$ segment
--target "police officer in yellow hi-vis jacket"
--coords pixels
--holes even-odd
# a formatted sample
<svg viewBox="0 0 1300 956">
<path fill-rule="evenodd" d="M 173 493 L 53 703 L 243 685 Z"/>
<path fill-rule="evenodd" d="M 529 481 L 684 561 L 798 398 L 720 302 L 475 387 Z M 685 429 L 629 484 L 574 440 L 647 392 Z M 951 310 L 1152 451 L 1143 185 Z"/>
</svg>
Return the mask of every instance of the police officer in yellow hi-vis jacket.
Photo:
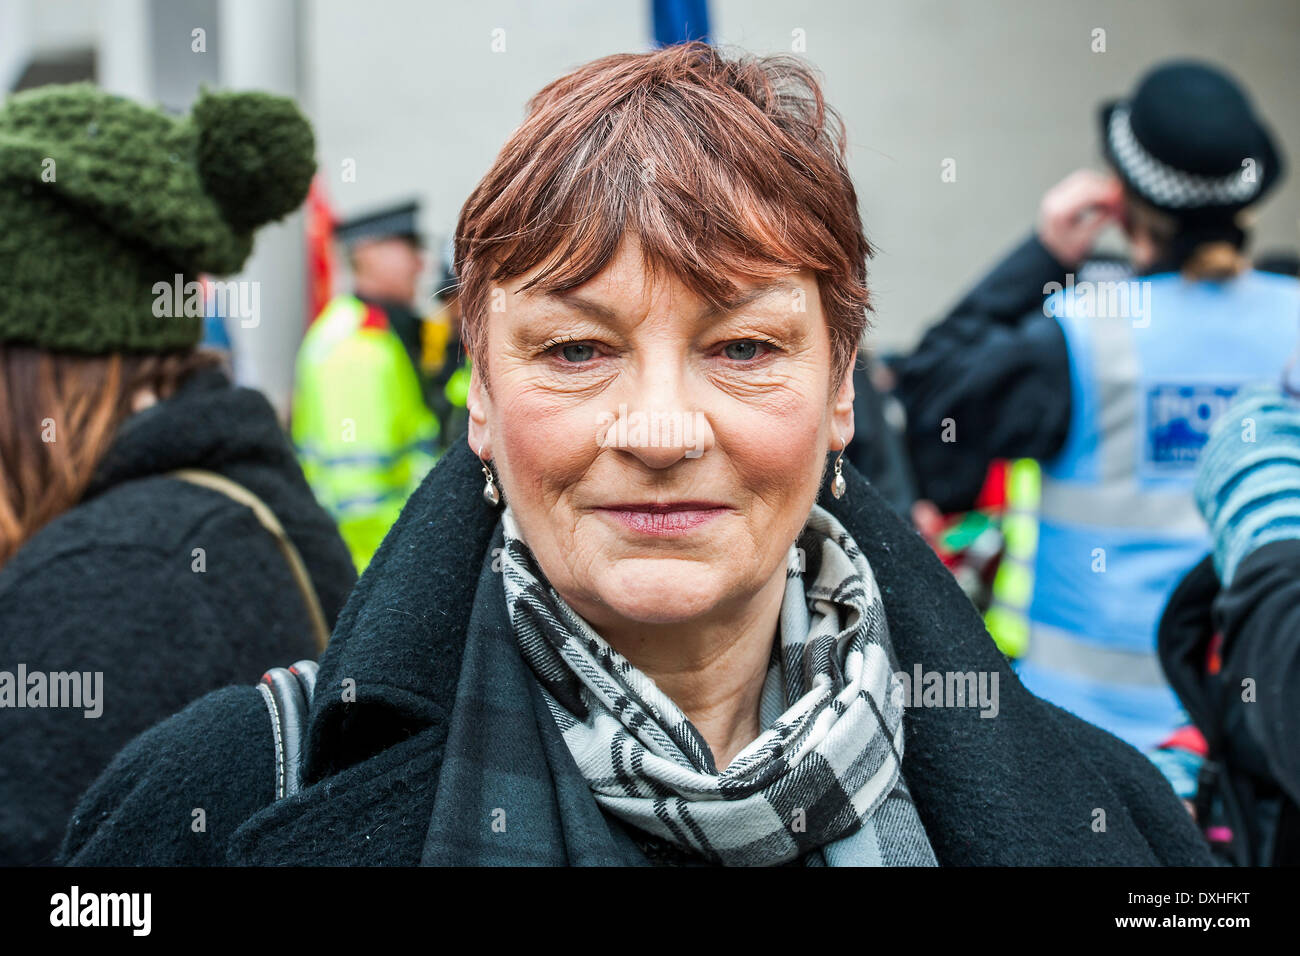
<svg viewBox="0 0 1300 956">
<path fill-rule="evenodd" d="M 431 393 L 445 391 L 446 383 L 422 372 L 459 364 L 447 353 L 459 345 L 445 310 L 427 322 L 412 307 L 423 262 L 422 244 L 417 225 L 418 204 L 412 202 L 359 217 L 339 225 L 336 236 L 345 245 L 353 274 L 353 292 L 335 297 L 310 326 L 298 354 L 292 420 L 292 434 L 305 474 L 319 501 L 334 517 L 360 571 L 364 569 L 409 496 L 435 462 L 441 450 L 440 422 Z"/>
</svg>

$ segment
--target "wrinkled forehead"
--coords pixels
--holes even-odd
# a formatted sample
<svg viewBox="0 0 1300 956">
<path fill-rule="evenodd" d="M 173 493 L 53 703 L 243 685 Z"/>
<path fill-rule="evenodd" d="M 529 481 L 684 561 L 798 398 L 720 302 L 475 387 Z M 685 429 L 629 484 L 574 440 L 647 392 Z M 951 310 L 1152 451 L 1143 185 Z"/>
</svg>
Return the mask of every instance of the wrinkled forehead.
<svg viewBox="0 0 1300 956">
<path fill-rule="evenodd" d="M 752 268 L 714 276 L 715 282 L 701 283 L 697 274 L 675 268 L 676 264 L 648 255 L 634 234 L 629 233 L 595 274 L 578 283 L 547 281 L 545 275 L 553 261 L 503 283 L 503 288 L 517 306 L 533 313 L 561 312 L 581 314 L 605 324 L 616 324 L 631 317 L 658 313 L 704 323 L 741 310 L 807 312 L 809 295 L 816 299 L 816 276 L 811 270 L 758 262 Z"/>
</svg>

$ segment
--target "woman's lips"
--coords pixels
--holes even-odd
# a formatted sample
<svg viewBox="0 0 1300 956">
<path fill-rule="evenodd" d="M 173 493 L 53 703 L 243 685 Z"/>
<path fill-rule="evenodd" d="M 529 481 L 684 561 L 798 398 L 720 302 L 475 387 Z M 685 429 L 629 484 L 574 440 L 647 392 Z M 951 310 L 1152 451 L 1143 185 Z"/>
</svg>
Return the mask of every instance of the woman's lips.
<svg viewBox="0 0 1300 956">
<path fill-rule="evenodd" d="M 621 504 L 603 507 L 596 510 L 610 516 L 634 532 L 658 536 L 673 536 L 688 533 L 722 515 L 730 509 L 722 505 L 706 502 L 685 502 L 664 505 L 654 504 Z"/>
</svg>

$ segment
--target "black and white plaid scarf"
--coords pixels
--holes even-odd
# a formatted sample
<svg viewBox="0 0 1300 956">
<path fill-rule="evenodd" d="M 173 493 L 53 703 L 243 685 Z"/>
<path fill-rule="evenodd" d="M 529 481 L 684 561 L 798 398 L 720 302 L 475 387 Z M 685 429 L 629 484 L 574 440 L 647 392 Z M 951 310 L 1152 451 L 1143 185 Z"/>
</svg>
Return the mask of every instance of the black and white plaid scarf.
<svg viewBox="0 0 1300 956">
<path fill-rule="evenodd" d="M 509 507 L 502 515 L 505 545 L 502 564 L 508 612 L 523 656 L 536 677 L 566 743 L 600 807 L 636 827 L 723 865 L 775 865 L 801 857 L 810 865 L 937 865 L 934 855 L 901 774 L 903 705 L 892 689 L 893 658 L 882 601 L 870 566 L 845 529 L 825 510 L 815 505 L 787 565 L 787 584 L 780 615 L 780 633 L 760 698 L 760 734 L 720 773 L 706 742 L 681 710 L 646 676 L 602 639 L 549 585 L 523 541 Z M 821 555 L 815 581 L 805 587 L 799 547 Z"/>
</svg>

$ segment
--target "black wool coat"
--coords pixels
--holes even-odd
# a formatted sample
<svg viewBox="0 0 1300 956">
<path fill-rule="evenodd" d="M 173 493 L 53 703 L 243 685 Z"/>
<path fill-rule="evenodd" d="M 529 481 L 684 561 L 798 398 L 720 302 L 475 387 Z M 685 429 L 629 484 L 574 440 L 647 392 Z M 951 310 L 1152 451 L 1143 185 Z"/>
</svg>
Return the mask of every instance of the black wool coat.
<svg viewBox="0 0 1300 956">
<path fill-rule="evenodd" d="M 102 674 L 101 715 L 88 718 L 86 709 L 0 707 L 0 864 L 51 864 L 77 800 L 127 741 L 217 687 L 255 682 L 267 667 L 318 654 L 305 607 L 275 540 L 247 507 L 218 492 L 164 476 L 183 466 L 220 472 L 254 492 L 272 509 L 304 558 L 328 621 L 334 621 L 357 577 L 348 552 L 328 515 L 316 504 L 270 405 L 260 393 L 232 386 L 221 372 L 209 369 L 193 376 L 174 396 L 129 418 L 119 431 L 82 500 L 39 531 L 0 570 L 0 672 Z"/>
<path fill-rule="evenodd" d="M 323 658 L 308 725 L 303 792 L 273 804 L 273 748 L 267 708 L 253 687 L 232 687 L 210 695 L 132 742 L 86 795 L 70 824 L 60 858 L 79 865 L 189 864 L 647 863 L 624 826 L 599 809 L 545 710 L 495 689 L 464 678 L 488 672 L 513 692 L 523 664 L 509 636 L 501 580 L 491 549 L 501 543 L 497 513 L 481 499 L 482 473 L 475 455 L 462 443 L 447 453 L 418 489 L 353 592 Z M 915 707 L 906 712 L 903 772 L 940 864 L 1209 864 L 1210 858 L 1195 827 L 1164 779 L 1137 750 L 1024 691 L 945 567 L 852 468 L 845 468 L 849 494 L 821 502 L 841 521 L 863 550 L 878 578 L 899 665 L 903 670 L 997 672 L 1000 690 L 999 716 L 983 719 L 973 707 Z M 500 704 L 495 726 L 511 729 L 484 740 L 457 706 L 458 694 Z M 519 826 L 495 846 L 485 835 L 492 807 L 517 805 L 522 794 L 529 800 Z M 193 807 L 206 808 L 206 830 L 197 834 L 189 824 Z M 461 675 L 466 646 L 476 651 Z"/>
</svg>

